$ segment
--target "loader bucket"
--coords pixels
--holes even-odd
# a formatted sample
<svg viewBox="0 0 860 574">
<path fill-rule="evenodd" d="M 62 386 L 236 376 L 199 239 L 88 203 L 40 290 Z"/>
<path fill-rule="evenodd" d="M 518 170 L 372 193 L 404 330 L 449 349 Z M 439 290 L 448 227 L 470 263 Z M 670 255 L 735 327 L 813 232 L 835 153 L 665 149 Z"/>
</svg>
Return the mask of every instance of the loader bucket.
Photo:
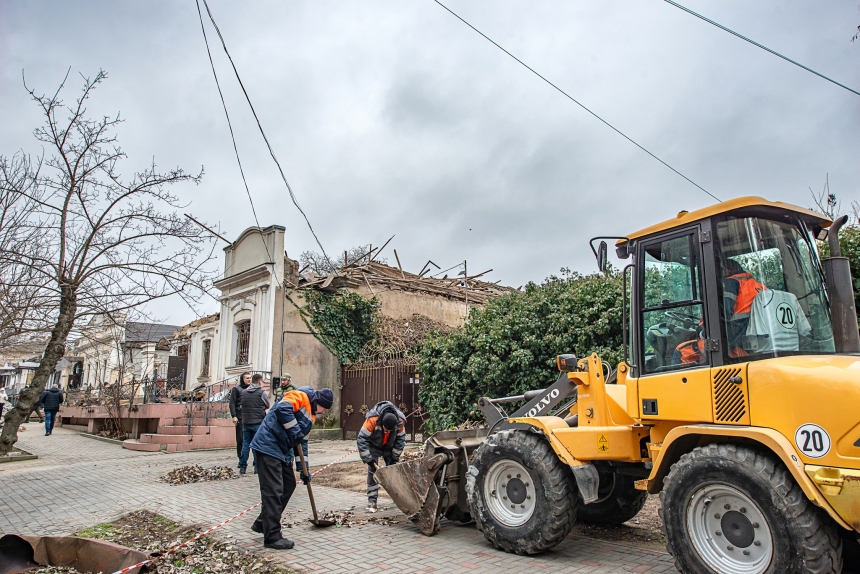
<svg viewBox="0 0 860 574">
<path fill-rule="evenodd" d="M 450 459 L 447 454 L 442 453 L 381 468 L 376 471 L 375 477 L 396 504 L 418 527 L 423 534 L 430 536 L 439 531 L 439 512 L 440 494 L 435 480 L 444 466 Z"/>
</svg>

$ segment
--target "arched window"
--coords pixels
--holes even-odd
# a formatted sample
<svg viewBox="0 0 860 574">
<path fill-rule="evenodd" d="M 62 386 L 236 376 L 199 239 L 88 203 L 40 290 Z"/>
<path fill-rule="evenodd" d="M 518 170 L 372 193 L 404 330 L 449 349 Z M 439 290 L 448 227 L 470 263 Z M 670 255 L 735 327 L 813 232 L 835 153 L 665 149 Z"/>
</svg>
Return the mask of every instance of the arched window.
<svg viewBox="0 0 860 574">
<path fill-rule="evenodd" d="M 245 365 L 249 364 L 250 325 L 251 325 L 250 319 L 236 324 L 236 365 Z"/>
</svg>

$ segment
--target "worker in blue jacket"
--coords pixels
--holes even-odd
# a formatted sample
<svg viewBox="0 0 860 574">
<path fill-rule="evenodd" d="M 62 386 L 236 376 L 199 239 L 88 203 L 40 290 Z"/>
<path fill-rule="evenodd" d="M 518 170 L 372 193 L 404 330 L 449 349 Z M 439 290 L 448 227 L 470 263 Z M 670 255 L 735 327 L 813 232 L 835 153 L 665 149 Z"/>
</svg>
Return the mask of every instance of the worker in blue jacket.
<svg viewBox="0 0 860 574">
<path fill-rule="evenodd" d="M 262 504 L 261 512 L 251 527 L 253 531 L 264 535 L 264 547 L 276 549 L 292 549 L 295 543 L 283 537 L 281 529 L 281 517 L 296 487 L 295 475 L 293 471 L 294 450 L 301 447 L 307 461 L 307 438 L 318 415 L 326 412 L 333 405 L 334 397 L 332 389 L 324 388 L 316 391 L 310 387 L 304 386 L 284 394 L 281 400 L 269 410 L 250 445 L 256 456 Z M 312 478 L 303 472 L 300 459 L 295 451 L 296 470 L 300 471 L 301 479 L 306 485 Z"/>
</svg>

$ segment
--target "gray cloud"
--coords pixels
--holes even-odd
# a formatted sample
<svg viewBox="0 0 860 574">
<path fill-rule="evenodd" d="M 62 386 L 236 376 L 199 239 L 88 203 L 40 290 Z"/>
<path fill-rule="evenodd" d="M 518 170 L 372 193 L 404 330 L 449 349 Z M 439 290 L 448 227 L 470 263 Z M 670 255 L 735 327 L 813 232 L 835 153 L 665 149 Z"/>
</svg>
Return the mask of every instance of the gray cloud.
<svg viewBox="0 0 860 574">
<path fill-rule="evenodd" d="M 711 203 L 710 198 L 632 146 L 486 42 L 431 1 L 232 3 L 212 0 L 212 8 L 287 176 L 326 247 L 332 252 L 359 243 L 380 244 L 390 236 L 407 268 L 419 269 L 428 258 L 446 267 L 467 257 L 470 270 L 496 269 L 491 277 L 513 286 L 545 277 L 563 265 L 586 272 L 595 268 L 586 240 L 597 234 L 621 234 Z M 818 189 L 829 172 L 832 189 L 846 202 L 860 198 L 860 98 L 813 76 L 661 2 L 451 2 L 452 8 L 616 126 L 722 199 L 751 194 L 809 205 L 809 186 Z M 203 185 L 180 190 L 197 216 L 220 224 L 230 237 L 253 224 L 204 48 L 194 3 L 4 2 L 0 6 L 0 153 L 37 149 L 30 134 L 40 119 L 21 85 L 21 70 L 38 90 L 52 90 L 70 65 L 75 74 L 107 69 L 111 76 L 89 106 L 96 113 L 123 113 L 120 141 L 129 154 L 128 171 L 155 159 L 162 167 L 206 168 Z M 855 88 L 860 86 L 860 45 L 849 40 L 860 19 L 857 2 L 802 3 L 689 0 L 694 9 Z M 286 224 L 289 255 L 314 248 L 313 240 L 290 201 L 210 28 L 211 44 L 261 224 Z M 164 319 L 178 323 L 193 317 L 178 301 L 154 309 Z M 79 81 L 74 77 L 66 97 L 73 98 Z"/>
</svg>

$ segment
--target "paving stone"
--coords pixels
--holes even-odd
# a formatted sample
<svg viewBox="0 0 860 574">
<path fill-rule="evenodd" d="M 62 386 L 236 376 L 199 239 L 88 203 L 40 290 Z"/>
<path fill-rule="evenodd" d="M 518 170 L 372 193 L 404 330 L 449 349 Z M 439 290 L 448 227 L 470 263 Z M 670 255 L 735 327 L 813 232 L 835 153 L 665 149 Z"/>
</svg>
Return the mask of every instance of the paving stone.
<svg viewBox="0 0 860 574">
<path fill-rule="evenodd" d="M 144 507 L 171 519 L 208 528 L 259 502 L 259 485 L 254 474 L 235 480 L 171 486 L 157 481 L 158 476 L 176 467 L 191 464 L 236 466 L 235 449 L 171 453 L 131 451 L 116 445 L 86 438 L 68 429 L 58 429 L 48 438 L 34 426 L 20 435 L 18 446 L 40 456 L 38 460 L 0 464 L 0 533 L 65 535 Z M 473 528 L 444 523 L 438 536 L 427 538 L 400 514 L 398 524 L 387 526 L 369 524 L 360 527 L 320 530 L 303 521 L 311 516 L 306 490 L 299 486 L 285 513 L 285 520 L 300 522 L 283 533 L 297 544 L 290 552 L 275 552 L 262 548 L 262 537 L 249 530 L 260 509 L 254 509 L 213 533 L 239 547 L 262 554 L 302 572 L 357 572 L 375 564 L 377 570 L 395 571 L 399 574 L 422 573 L 525 571 L 546 573 L 675 572 L 672 560 L 665 553 L 585 538 L 568 538 L 552 551 L 539 556 L 519 556 L 498 552 Z M 319 510 L 336 510 L 356 506 L 356 517 L 362 517 L 365 495 L 318 486 L 314 488 Z M 353 444 L 342 440 L 310 444 L 310 455 L 313 466 L 328 464 L 352 449 Z M 394 507 L 389 500 L 380 499 L 382 506 Z"/>
</svg>

